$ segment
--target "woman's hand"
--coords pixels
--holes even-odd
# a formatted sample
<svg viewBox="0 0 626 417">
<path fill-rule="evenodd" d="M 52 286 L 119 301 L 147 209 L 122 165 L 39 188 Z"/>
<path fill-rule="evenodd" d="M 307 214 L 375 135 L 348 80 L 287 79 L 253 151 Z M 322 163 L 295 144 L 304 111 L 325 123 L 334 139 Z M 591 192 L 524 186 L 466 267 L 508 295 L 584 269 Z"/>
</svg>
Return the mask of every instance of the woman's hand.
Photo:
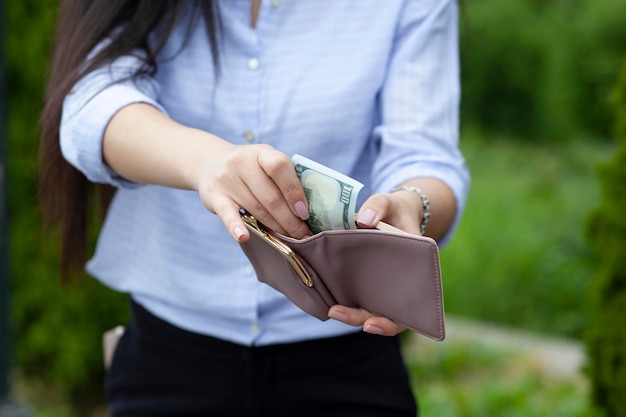
<svg viewBox="0 0 626 417">
<path fill-rule="evenodd" d="M 137 183 L 154 184 L 183 189 L 196 190 L 207 209 L 218 215 L 232 236 L 240 243 L 249 239 L 249 233 L 239 215 L 239 210 L 244 208 L 260 221 L 277 232 L 299 238 L 311 233 L 304 221 L 309 217 L 305 195 L 290 158 L 268 145 L 234 145 L 210 133 L 180 125 L 149 104 L 135 103 L 125 107 L 113 116 L 106 129 L 103 140 L 103 156 L 106 163 L 121 176 Z"/>
<path fill-rule="evenodd" d="M 374 228 L 381 221 L 409 233 L 419 235 L 423 218 L 423 202 L 418 194 L 409 190 L 403 189 L 392 193 L 384 194 L 376 194 L 367 199 L 360 209 L 357 215 L 357 222 L 361 227 Z M 425 234 L 433 239 L 438 240 L 446 234 L 454 220 L 457 208 L 455 197 L 449 187 L 441 181 L 433 178 L 417 178 L 402 184 L 408 186 L 417 187 L 427 196 L 430 202 L 430 216 Z"/>
<path fill-rule="evenodd" d="M 233 237 L 240 242 L 247 241 L 249 233 L 240 217 L 239 210 L 244 208 L 265 225 L 275 231 L 297 238 L 301 238 L 312 233 L 304 221 L 309 217 L 304 191 L 296 174 L 291 160 L 288 156 L 267 145 L 249 145 L 237 146 L 233 145 L 219 151 L 204 163 L 198 173 L 197 185 L 201 200 L 208 210 L 218 215 Z"/>
<path fill-rule="evenodd" d="M 371 196 L 362 206 L 357 215 L 357 222 L 361 227 L 370 228 L 376 227 L 379 222 L 382 221 L 408 233 L 420 235 L 420 227 L 423 211 L 421 200 L 416 194 L 409 191 L 397 191 L 399 192 L 388 194 L 376 194 Z"/>
</svg>

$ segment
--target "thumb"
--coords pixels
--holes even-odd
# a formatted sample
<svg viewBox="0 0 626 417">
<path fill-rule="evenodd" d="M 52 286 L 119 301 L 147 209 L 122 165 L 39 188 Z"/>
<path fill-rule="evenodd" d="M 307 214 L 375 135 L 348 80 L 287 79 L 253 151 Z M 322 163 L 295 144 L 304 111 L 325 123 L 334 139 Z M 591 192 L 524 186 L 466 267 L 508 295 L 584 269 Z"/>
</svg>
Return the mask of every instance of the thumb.
<svg viewBox="0 0 626 417">
<path fill-rule="evenodd" d="M 376 226 L 380 220 L 384 218 L 389 208 L 389 201 L 383 194 L 375 194 L 367 199 L 357 214 L 357 222 L 360 226 L 371 228 Z"/>
</svg>

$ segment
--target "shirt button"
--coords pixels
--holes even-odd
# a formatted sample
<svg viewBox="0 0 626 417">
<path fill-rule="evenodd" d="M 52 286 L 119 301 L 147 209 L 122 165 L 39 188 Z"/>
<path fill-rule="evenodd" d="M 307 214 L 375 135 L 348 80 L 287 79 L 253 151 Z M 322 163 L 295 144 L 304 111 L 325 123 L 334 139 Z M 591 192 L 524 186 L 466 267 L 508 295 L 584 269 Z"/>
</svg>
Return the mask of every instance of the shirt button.
<svg viewBox="0 0 626 417">
<path fill-rule="evenodd" d="M 250 143 L 254 141 L 255 139 L 255 134 L 249 131 L 244 134 L 244 136 L 245 140 Z"/>
<path fill-rule="evenodd" d="M 255 332 L 259 330 L 259 326 L 258 322 L 252 322 L 249 327 L 251 331 Z"/>
<path fill-rule="evenodd" d="M 272 0 L 271 3 L 272 7 L 276 8 L 279 7 L 280 3 L 280 1 L 278 0 Z"/>
<path fill-rule="evenodd" d="M 257 70 L 260 66 L 260 62 L 258 58 L 250 58 L 248 62 L 248 69 L 251 70 Z"/>
<path fill-rule="evenodd" d="M 248 275 L 252 275 L 254 274 L 254 270 L 252 266 L 248 266 L 245 270 L 245 274 Z"/>
</svg>

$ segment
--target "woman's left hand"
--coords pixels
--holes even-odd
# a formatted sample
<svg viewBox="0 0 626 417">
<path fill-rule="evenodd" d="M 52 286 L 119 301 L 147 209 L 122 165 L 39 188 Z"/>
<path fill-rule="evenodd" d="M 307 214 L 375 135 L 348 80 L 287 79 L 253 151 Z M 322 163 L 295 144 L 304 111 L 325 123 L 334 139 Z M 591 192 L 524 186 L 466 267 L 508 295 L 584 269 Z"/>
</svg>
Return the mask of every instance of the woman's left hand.
<svg viewBox="0 0 626 417">
<path fill-rule="evenodd" d="M 378 223 L 382 221 L 401 230 L 411 234 L 420 234 L 420 225 L 423 210 L 421 200 L 418 195 L 413 192 L 404 190 L 388 194 L 375 194 L 368 198 L 362 206 L 357 214 L 357 222 L 360 227 L 371 228 L 377 227 Z"/>
</svg>

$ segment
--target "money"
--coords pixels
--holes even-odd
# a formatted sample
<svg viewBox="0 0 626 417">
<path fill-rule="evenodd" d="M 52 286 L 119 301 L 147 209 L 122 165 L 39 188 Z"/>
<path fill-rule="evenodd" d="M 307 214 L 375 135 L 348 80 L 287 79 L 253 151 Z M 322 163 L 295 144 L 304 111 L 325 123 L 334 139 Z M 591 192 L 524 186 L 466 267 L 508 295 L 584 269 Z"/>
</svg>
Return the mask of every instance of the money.
<svg viewBox="0 0 626 417">
<path fill-rule="evenodd" d="M 308 202 L 310 217 L 306 222 L 313 233 L 318 233 L 324 230 L 342 229 L 348 230 L 357 228 L 354 218 L 358 193 L 363 188 L 363 184 L 347 176 L 300 155 L 295 154 L 292 159 L 296 172 L 304 189 Z"/>
</svg>

